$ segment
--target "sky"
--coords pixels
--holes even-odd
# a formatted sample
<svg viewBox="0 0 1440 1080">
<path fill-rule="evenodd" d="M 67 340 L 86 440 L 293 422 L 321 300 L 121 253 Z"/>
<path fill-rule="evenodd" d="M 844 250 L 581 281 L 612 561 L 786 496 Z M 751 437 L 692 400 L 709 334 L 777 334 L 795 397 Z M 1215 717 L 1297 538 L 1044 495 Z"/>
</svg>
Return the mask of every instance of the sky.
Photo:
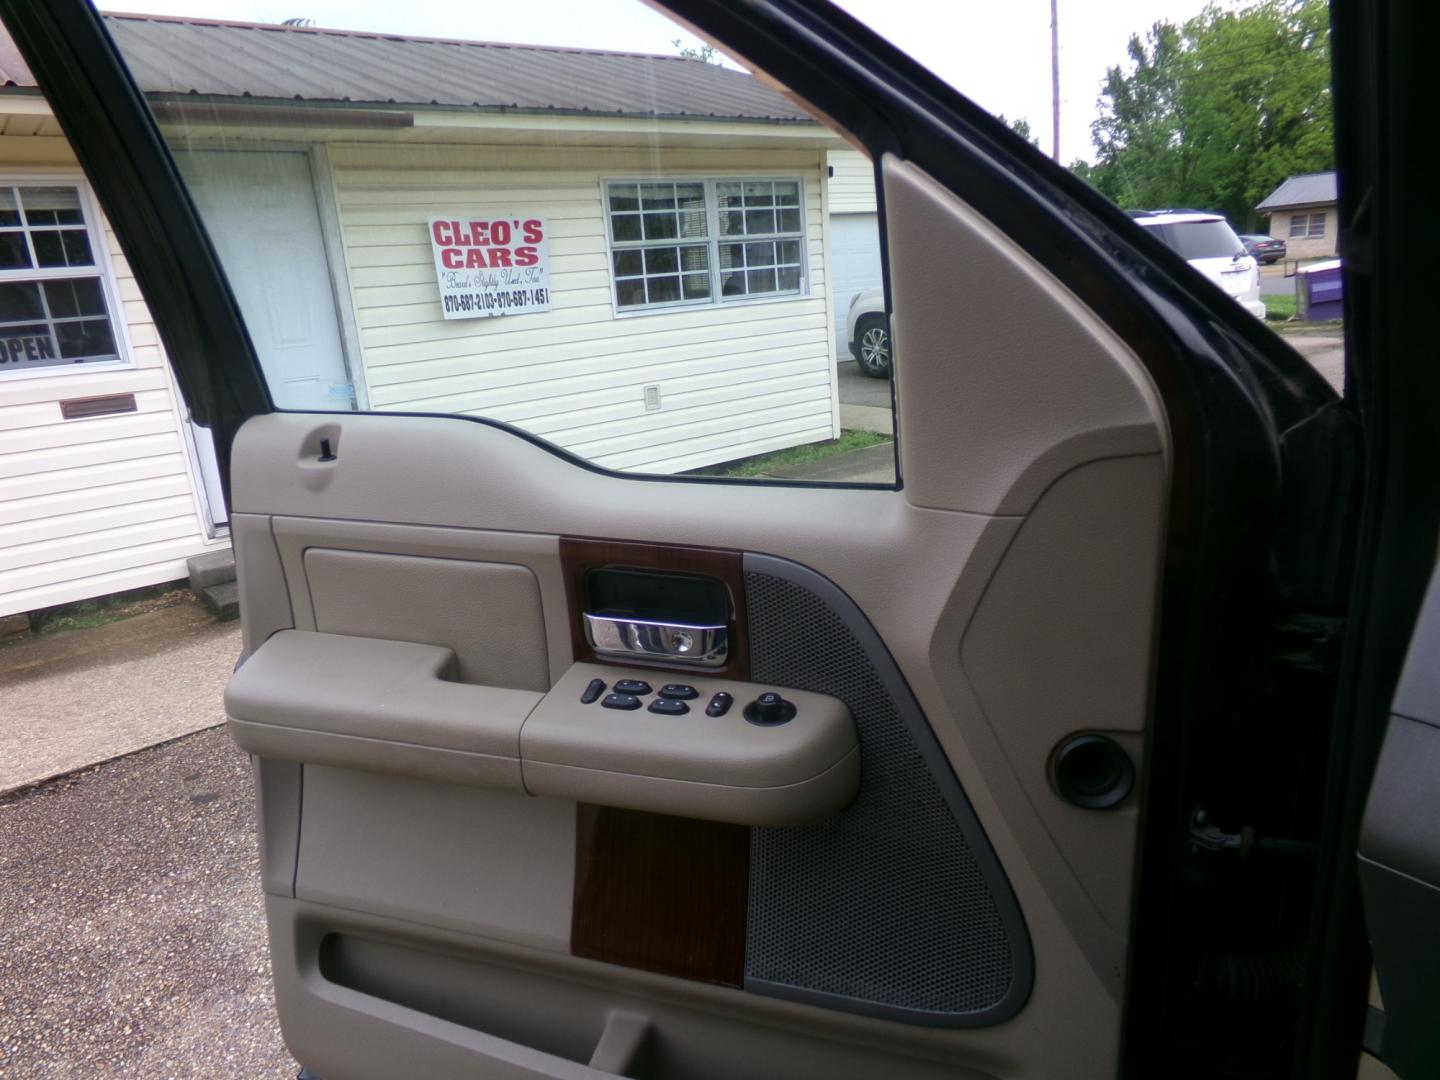
<svg viewBox="0 0 1440 1080">
<path fill-rule="evenodd" d="M 674 53 L 673 39 L 694 46 L 695 38 L 637 0 L 526 0 L 522 3 L 466 3 L 453 0 L 98 0 L 101 9 L 274 22 L 296 17 L 312 19 L 317 26 L 443 37 L 663 53 Z M 979 104 L 1010 119 L 1026 118 L 1045 152 L 1051 148 L 1050 0 L 837 0 L 841 5 Z M 1092 158 L 1089 128 L 1107 67 L 1124 62 L 1127 39 L 1161 19 L 1181 21 L 1200 12 L 1206 0 L 1059 0 L 1061 90 L 1060 159 Z"/>
</svg>

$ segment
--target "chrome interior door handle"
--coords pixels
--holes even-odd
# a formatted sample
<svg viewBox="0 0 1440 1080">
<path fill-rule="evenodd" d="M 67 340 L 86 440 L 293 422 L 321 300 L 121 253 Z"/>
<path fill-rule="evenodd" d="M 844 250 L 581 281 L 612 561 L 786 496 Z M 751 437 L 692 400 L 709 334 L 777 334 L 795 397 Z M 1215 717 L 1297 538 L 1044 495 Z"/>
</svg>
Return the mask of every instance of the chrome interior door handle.
<svg viewBox="0 0 1440 1080">
<path fill-rule="evenodd" d="M 652 659 L 710 668 L 724 667 L 728 655 L 728 631 L 726 625 L 703 625 L 647 620 L 627 616 L 587 613 L 583 615 L 587 640 L 597 655 L 632 660 Z"/>
</svg>

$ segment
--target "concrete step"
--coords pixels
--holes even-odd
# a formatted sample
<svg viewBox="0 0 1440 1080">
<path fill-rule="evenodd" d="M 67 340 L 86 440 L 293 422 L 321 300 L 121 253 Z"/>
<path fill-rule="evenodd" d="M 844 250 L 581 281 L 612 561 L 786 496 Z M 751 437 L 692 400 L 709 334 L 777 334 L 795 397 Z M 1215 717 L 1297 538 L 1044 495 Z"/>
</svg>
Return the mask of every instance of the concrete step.
<svg viewBox="0 0 1440 1080">
<path fill-rule="evenodd" d="M 222 550 L 218 550 L 194 557 L 187 560 L 190 587 L 197 592 L 207 587 L 235 581 L 236 575 L 233 551 L 228 547 Z"/>
<path fill-rule="evenodd" d="M 229 581 L 199 588 L 192 588 L 212 613 L 221 621 L 229 621 L 239 618 L 239 596 L 237 582 Z"/>
</svg>

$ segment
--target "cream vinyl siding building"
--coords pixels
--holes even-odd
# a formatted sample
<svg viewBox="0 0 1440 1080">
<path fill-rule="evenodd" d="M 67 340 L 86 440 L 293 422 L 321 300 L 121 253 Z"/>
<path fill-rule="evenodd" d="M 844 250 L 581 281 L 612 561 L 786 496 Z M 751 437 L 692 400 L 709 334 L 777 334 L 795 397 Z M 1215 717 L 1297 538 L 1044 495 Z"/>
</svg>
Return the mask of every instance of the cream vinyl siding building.
<svg viewBox="0 0 1440 1080">
<path fill-rule="evenodd" d="M 840 435 L 834 326 L 844 323 L 834 281 L 832 190 L 843 192 L 851 224 L 868 215 L 872 238 L 864 242 L 879 272 L 873 187 L 866 202 L 867 161 L 785 98 L 742 72 L 676 58 L 420 39 L 265 25 L 108 14 L 107 25 L 154 108 L 234 287 L 277 404 L 285 408 L 459 413 L 506 422 L 605 468 L 674 474 Z M 40 175 L 76 183 L 107 254 L 101 272 L 114 316 L 116 359 L 0 375 L 0 614 L 26 611 L 186 576 L 185 559 L 226 545 L 226 513 L 206 432 L 191 427 L 138 290 L 28 72 L 0 38 L 0 186 Z M 544 220 L 548 244 L 546 306 L 496 317 L 445 318 L 430 221 L 510 218 Z M 672 194 L 679 235 L 651 240 L 651 198 Z M 85 416 L 61 403 L 98 397 L 125 411 Z M 646 220 L 643 243 L 621 234 Z"/>
<path fill-rule="evenodd" d="M 372 409 L 476 414 L 511 423 L 607 468 L 672 473 L 839 435 L 833 347 L 825 333 L 833 318 L 826 283 L 823 153 L 815 150 L 758 150 L 742 156 L 727 148 L 518 149 L 499 147 L 448 147 L 426 151 L 417 169 L 387 147 L 337 144 L 328 148 L 368 399 Z M 659 178 L 670 180 L 780 177 L 800 180 L 806 269 L 800 295 L 737 303 L 624 311 L 616 309 L 603 195 L 607 181 Z M 450 321 L 442 319 L 426 222 L 434 215 L 484 218 L 517 210 L 549 221 L 551 311 L 542 313 Z"/>
<path fill-rule="evenodd" d="M 185 577 L 186 559 L 228 543 L 207 530 L 183 409 L 149 315 L 123 255 L 88 190 L 68 146 L 42 99 L 0 97 L 0 190 L 78 190 L 94 245 L 118 359 L 109 361 L 0 372 L 0 617 Z M 131 407 L 124 395 L 133 395 L 133 411 L 67 419 L 61 404 L 119 395 L 118 406 Z"/>
</svg>

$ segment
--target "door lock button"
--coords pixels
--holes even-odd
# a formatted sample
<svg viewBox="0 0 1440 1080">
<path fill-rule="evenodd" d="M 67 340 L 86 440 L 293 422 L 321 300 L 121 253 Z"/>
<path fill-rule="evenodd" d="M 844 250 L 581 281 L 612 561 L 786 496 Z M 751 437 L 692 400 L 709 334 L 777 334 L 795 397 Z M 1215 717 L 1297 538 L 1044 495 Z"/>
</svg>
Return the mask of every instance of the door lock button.
<svg viewBox="0 0 1440 1080">
<path fill-rule="evenodd" d="M 604 681 L 596 677 L 589 682 L 580 699 L 581 704 L 590 704 L 596 701 L 605 689 L 606 685 Z"/>
<path fill-rule="evenodd" d="M 645 695 L 650 693 L 652 689 L 649 683 L 642 680 L 626 679 L 617 681 L 614 685 L 614 691 L 620 694 L 637 695 Z"/>
<path fill-rule="evenodd" d="M 606 696 L 601 703 L 604 708 L 623 710 L 635 710 L 641 708 L 641 702 L 638 697 L 629 693 L 615 692 Z M 617 683 L 617 691 L 620 684 Z"/>
<path fill-rule="evenodd" d="M 648 711 L 659 714 L 668 715 L 682 715 L 689 712 L 689 706 L 683 701 L 660 697 L 649 704 Z"/>
<path fill-rule="evenodd" d="M 660 688 L 659 693 L 662 697 L 680 700 L 693 700 L 699 696 L 698 691 L 692 686 L 684 684 L 665 684 Z"/>
<path fill-rule="evenodd" d="M 733 696 L 727 692 L 721 691 L 714 694 L 707 705 L 705 711 L 707 716 L 714 717 L 724 716 L 730 709 L 733 702 Z"/>
</svg>

